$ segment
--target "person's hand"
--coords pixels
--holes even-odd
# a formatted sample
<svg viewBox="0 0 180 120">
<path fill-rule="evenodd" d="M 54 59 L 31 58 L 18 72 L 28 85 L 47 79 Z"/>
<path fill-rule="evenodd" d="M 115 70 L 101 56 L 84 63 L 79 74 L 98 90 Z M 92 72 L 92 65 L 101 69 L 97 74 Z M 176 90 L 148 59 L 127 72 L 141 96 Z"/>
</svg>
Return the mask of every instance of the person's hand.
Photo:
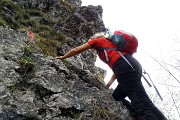
<svg viewBox="0 0 180 120">
<path fill-rule="evenodd" d="M 57 59 L 64 59 L 64 56 L 59 56 L 57 57 L 55 58 Z"/>
</svg>

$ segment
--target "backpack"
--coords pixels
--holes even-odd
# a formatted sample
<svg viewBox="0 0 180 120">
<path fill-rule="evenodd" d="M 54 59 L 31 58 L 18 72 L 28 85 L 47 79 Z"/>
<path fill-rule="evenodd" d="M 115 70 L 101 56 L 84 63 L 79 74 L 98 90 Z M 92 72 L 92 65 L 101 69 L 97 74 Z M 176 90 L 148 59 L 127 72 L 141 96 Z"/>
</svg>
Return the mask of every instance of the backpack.
<svg viewBox="0 0 180 120">
<path fill-rule="evenodd" d="M 138 42 L 137 38 L 133 35 L 124 31 L 115 31 L 113 34 L 109 32 L 107 33 L 109 34 L 107 38 L 110 41 L 118 47 L 116 48 L 98 48 L 96 49 L 98 54 L 100 54 L 101 51 L 103 51 L 105 55 L 107 63 L 109 60 L 108 55 L 106 50 L 114 50 L 118 51 L 118 53 L 122 56 L 121 52 L 124 52 L 129 54 L 132 55 L 137 51 L 138 43 Z"/>
<path fill-rule="evenodd" d="M 117 45 L 118 49 L 118 51 L 124 52 L 132 55 L 133 54 L 137 51 L 138 43 L 138 42 L 137 38 L 133 35 L 124 31 L 115 31 L 113 34 L 109 33 L 109 39 L 113 44 Z"/>
</svg>

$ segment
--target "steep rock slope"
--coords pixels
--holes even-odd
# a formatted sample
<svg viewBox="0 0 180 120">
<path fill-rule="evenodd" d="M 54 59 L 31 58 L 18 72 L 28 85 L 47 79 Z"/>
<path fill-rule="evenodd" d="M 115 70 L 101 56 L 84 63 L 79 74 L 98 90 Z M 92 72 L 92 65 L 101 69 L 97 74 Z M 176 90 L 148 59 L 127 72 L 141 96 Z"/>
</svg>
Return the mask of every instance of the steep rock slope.
<svg viewBox="0 0 180 120">
<path fill-rule="evenodd" d="M 29 0 L 2 0 L 0 6 L 1 11 L 0 22 L 1 20 L 0 33 L 0 119 L 5 120 L 129 120 L 133 119 L 129 114 L 127 110 L 123 107 L 121 103 L 113 100 L 111 96 L 112 91 L 105 88 L 102 80 L 101 82 L 103 71 L 93 65 L 96 57 L 92 51 L 87 51 L 80 55 L 75 56 L 62 61 L 54 59 L 55 53 L 59 54 L 63 54 L 72 48 L 83 43 L 87 42 L 90 36 L 97 32 L 102 32 L 106 30 L 102 20 L 102 10 L 101 6 L 93 6 L 81 7 L 81 0 Z M 31 40 L 25 32 L 32 30 L 35 34 L 35 39 Z"/>
</svg>

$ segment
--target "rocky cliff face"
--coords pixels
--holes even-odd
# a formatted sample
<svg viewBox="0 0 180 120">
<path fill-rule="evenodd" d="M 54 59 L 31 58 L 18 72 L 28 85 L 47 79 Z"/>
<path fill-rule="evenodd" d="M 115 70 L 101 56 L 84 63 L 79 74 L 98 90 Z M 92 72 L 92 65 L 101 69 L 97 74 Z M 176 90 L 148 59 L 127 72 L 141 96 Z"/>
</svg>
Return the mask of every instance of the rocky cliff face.
<svg viewBox="0 0 180 120">
<path fill-rule="evenodd" d="M 2 0 L 0 3 L 0 51 L 0 120 L 132 120 L 132 118 L 120 102 L 115 102 L 111 96 L 112 91 L 105 88 L 103 82 L 101 81 L 103 72 L 102 70 L 94 66 L 95 59 L 96 57 L 92 51 L 87 51 L 79 55 L 63 60 L 57 60 L 53 58 L 54 53 L 63 54 L 72 48 L 86 42 L 90 36 L 97 32 L 101 32 L 106 30 L 102 20 L 102 10 L 101 6 L 93 6 L 81 7 L 81 0 L 7 0 Z M 25 32 L 32 30 L 35 34 L 35 39 L 31 40 Z"/>
</svg>

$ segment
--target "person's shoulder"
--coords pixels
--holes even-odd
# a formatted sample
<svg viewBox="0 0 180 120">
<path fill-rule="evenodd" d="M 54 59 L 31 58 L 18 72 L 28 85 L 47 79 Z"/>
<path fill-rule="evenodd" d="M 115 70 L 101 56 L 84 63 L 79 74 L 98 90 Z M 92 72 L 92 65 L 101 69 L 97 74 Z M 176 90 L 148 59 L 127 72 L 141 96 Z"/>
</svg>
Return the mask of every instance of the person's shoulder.
<svg viewBox="0 0 180 120">
<path fill-rule="evenodd" d="M 101 45 L 107 42 L 107 39 L 103 37 L 99 37 L 99 38 L 92 39 L 87 42 L 92 48 L 96 48 L 96 47 Z"/>
<path fill-rule="evenodd" d="M 97 44 L 103 42 L 107 40 L 107 38 L 106 38 L 104 33 L 98 33 L 94 35 L 93 35 L 88 42 L 90 44 Z"/>
<path fill-rule="evenodd" d="M 106 41 L 107 39 L 103 37 L 99 37 L 99 38 L 90 39 L 89 41 L 93 42 L 97 42 Z"/>
</svg>

